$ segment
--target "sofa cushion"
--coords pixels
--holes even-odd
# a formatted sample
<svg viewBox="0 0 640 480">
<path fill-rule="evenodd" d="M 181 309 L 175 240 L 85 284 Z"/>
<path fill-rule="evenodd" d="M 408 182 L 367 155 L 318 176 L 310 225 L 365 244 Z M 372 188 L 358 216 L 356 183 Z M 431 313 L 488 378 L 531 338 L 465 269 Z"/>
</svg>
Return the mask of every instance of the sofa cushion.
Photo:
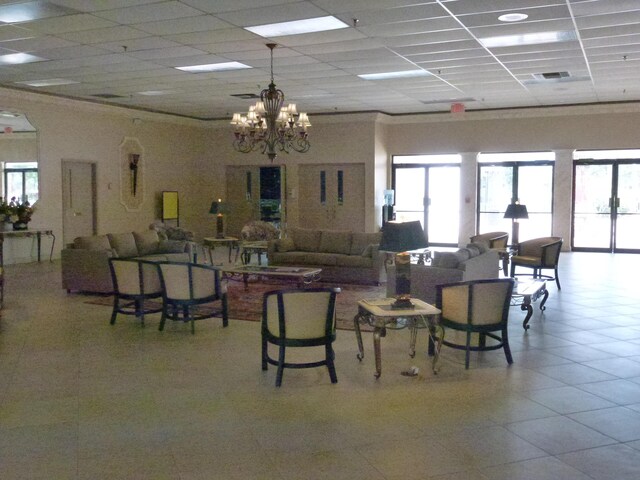
<svg viewBox="0 0 640 480">
<path fill-rule="evenodd" d="M 74 248 L 78 249 L 93 250 L 111 250 L 112 248 L 107 235 L 96 235 L 94 236 L 89 236 L 79 237 L 75 238 L 73 244 Z"/>
<path fill-rule="evenodd" d="M 272 259 L 270 256 L 269 263 L 275 265 L 282 264 L 303 266 L 301 265 L 336 266 L 336 254 L 320 253 L 294 251 L 285 253 L 275 252 Z"/>
<path fill-rule="evenodd" d="M 474 242 L 469 244 L 468 243 L 467 248 L 468 248 L 472 246 L 478 249 L 479 250 L 479 254 L 482 254 L 490 250 L 489 246 L 487 243 L 479 242 L 478 243 Z"/>
<path fill-rule="evenodd" d="M 133 232 L 134 239 L 138 250 L 139 255 L 145 255 L 152 254 L 157 252 L 160 240 L 158 234 L 155 230 L 146 230 L 141 232 Z"/>
<path fill-rule="evenodd" d="M 118 257 L 123 258 L 134 257 L 138 255 L 138 251 L 134 237 L 132 232 L 126 232 L 128 233 L 111 234 L 107 234 L 111 247 L 115 250 Z"/>
<path fill-rule="evenodd" d="M 294 242 L 296 250 L 308 252 L 317 252 L 318 250 L 321 236 L 319 231 L 315 230 L 299 228 L 291 228 L 289 233 Z"/>
<path fill-rule="evenodd" d="M 360 232 L 353 232 L 352 237 L 350 255 L 363 255 L 365 251 L 369 245 L 375 245 L 379 244 L 382 236 L 381 232 L 370 233 Z"/>
<path fill-rule="evenodd" d="M 479 247 L 475 244 L 468 244 L 465 248 L 469 253 L 469 258 L 472 258 L 479 255 L 481 252 Z"/>
<path fill-rule="evenodd" d="M 336 255 L 336 262 L 337 266 L 341 267 L 358 268 L 371 268 L 373 261 L 371 257 L 358 256 L 352 255 Z"/>
<path fill-rule="evenodd" d="M 470 258 L 469 251 L 466 249 L 460 249 L 455 252 L 434 252 L 434 258 L 433 256 L 432 266 L 442 268 L 459 268 L 460 264 L 464 262 Z"/>
<path fill-rule="evenodd" d="M 157 253 L 181 253 L 185 251 L 185 241 L 179 240 L 165 240 L 159 242 Z"/>
<path fill-rule="evenodd" d="M 321 232 L 319 251 L 323 253 L 336 253 L 349 255 L 351 249 L 351 245 L 352 233 L 348 231 L 335 231 L 327 230 Z"/>
<path fill-rule="evenodd" d="M 286 238 L 280 239 L 276 244 L 276 250 L 279 252 L 287 252 L 292 251 L 295 249 L 295 245 L 293 239 L 288 237 Z"/>
<path fill-rule="evenodd" d="M 371 258 L 373 253 L 374 247 L 376 245 L 370 244 L 362 251 L 362 252 L 360 256 L 363 257 L 367 258 Z"/>
</svg>

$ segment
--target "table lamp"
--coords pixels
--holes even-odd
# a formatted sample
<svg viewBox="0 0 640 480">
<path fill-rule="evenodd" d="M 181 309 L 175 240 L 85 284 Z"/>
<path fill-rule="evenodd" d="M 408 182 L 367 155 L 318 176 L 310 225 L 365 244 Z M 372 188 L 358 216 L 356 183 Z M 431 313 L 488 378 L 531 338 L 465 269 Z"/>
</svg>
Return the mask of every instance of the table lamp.
<svg viewBox="0 0 640 480">
<path fill-rule="evenodd" d="M 528 219 L 528 213 L 526 205 L 521 205 L 517 201 L 507 206 L 506 210 L 503 218 L 507 218 L 512 220 L 512 245 L 517 247 L 519 243 L 519 219 Z"/>
<path fill-rule="evenodd" d="M 386 222 L 382 230 L 382 237 L 379 248 L 380 251 L 390 252 L 395 253 L 396 275 L 396 287 L 395 296 L 396 300 L 392 305 L 392 309 L 410 309 L 414 307 L 410 300 L 411 283 L 410 276 L 410 256 L 406 251 L 427 247 L 427 243 L 422 226 L 420 221 L 412 221 L 410 222 Z"/>
<path fill-rule="evenodd" d="M 220 198 L 216 201 L 212 202 L 211 207 L 209 213 L 217 215 L 216 222 L 216 238 L 224 238 L 224 214 L 230 212 L 227 204 L 222 202 Z"/>
</svg>

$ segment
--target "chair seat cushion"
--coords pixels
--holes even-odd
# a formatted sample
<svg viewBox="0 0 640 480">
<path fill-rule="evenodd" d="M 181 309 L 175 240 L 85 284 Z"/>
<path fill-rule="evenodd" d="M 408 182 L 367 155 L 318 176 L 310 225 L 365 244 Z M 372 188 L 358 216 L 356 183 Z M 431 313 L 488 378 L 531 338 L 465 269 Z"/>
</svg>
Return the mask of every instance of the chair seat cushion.
<svg viewBox="0 0 640 480">
<path fill-rule="evenodd" d="M 516 265 L 536 267 L 540 266 L 541 262 L 540 257 L 522 256 L 515 256 L 511 258 L 511 262 Z"/>
</svg>

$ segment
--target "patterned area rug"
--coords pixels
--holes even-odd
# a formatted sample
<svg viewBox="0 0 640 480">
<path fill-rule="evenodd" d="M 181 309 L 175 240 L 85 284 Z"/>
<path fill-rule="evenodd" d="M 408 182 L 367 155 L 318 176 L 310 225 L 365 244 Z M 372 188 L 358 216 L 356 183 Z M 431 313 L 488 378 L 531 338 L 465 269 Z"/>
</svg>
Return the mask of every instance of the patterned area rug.
<svg viewBox="0 0 640 480">
<path fill-rule="evenodd" d="M 229 311 L 229 318 L 256 322 L 261 321 L 263 293 L 279 289 L 293 288 L 291 285 L 279 283 L 250 282 L 247 290 L 245 290 L 242 282 L 230 281 L 228 285 Z M 348 285 L 340 285 L 320 282 L 314 285 L 325 287 L 341 287 L 341 292 L 337 297 L 336 315 L 337 319 L 337 328 L 345 330 L 353 330 L 353 318 L 357 312 L 357 301 L 361 299 L 381 297 L 386 296 L 386 286 Z M 109 306 L 113 306 L 113 300 L 111 296 L 98 296 L 88 299 L 85 303 Z M 369 328 L 362 327 L 363 330 L 369 330 Z M 208 308 L 206 305 L 199 308 Z"/>
</svg>

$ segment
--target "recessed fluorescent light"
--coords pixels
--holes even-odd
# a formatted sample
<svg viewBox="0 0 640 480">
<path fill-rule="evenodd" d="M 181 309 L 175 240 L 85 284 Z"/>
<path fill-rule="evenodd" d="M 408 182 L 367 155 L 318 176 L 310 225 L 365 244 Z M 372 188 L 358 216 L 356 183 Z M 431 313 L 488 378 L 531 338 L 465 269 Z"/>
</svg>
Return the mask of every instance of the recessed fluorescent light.
<svg viewBox="0 0 640 480">
<path fill-rule="evenodd" d="M 408 78 L 415 77 L 428 76 L 432 74 L 425 70 L 419 69 L 421 70 L 408 70 L 404 71 L 388 72 L 368 74 L 362 74 L 357 76 L 361 78 L 367 80 L 380 80 L 398 78 Z"/>
<path fill-rule="evenodd" d="M 164 90 L 148 90 L 150 91 L 145 91 L 137 92 L 137 94 L 147 96 L 156 96 L 167 95 L 173 93 L 172 91 Z"/>
<path fill-rule="evenodd" d="M 59 78 L 54 78 L 52 79 L 46 79 L 29 81 L 25 81 L 13 82 L 17 84 L 32 86 L 37 87 L 56 86 L 60 85 L 64 85 L 77 84 L 81 82 Z"/>
<path fill-rule="evenodd" d="M 219 71 L 223 71 L 243 69 L 248 69 L 253 67 L 246 65 L 239 62 L 226 62 L 222 63 L 211 64 L 175 67 L 175 68 L 182 71 L 197 73 Z"/>
<path fill-rule="evenodd" d="M 0 65 L 21 64 L 44 61 L 48 59 L 43 58 L 33 55 L 25 53 L 14 53 L 0 56 Z"/>
<path fill-rule="evenodd" d="M 81 13 L 80 11 L 65 7 L 60 6 L 44 1 L 32 1 L 24 3 L 16 3 L 0 7 L 0 22 L 9 23 L 15 23 L 31 21 L 44 18 Z"/>
<path fill-rule="evenodd" d="M 499 15 L 498 20 L 504 22 L 516 22 L 524 20 L 528 18 L 528 15 L 523 13 L 506 13 L 508 14 Z"/>
<path fill-rule="evenodd" d="M 549 32 L 542 32 L 523 34 L 488 37 L 479 39 L 482 45 L 488 48 L 516 46 L 538 44 L 561 42 L 567 41 L 576 40 L 576 36 L 574 31 L 553 31 Z"/>
<path fill-rule="evenodd" d="M 294 35 L 332 30 L 346 28 L 350 26 L 335 17 L 331 16 L 325 16 L 301 20 L 284 22 L 247 27 L 244 29 L 263 37 L 274 37 L 290 35 Z"/>
</svg>

